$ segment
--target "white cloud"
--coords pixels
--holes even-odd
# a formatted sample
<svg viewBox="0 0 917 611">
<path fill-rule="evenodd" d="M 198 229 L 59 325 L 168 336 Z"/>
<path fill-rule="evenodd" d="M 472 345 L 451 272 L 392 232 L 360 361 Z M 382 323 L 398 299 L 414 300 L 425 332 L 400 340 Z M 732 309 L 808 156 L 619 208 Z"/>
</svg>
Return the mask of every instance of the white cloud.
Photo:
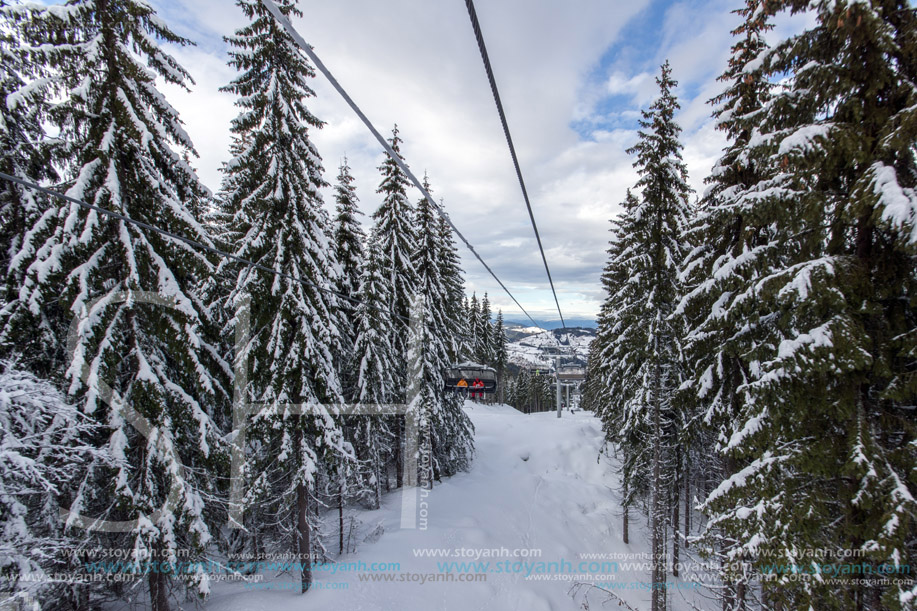
<svg viewBox="0 0 917 611">
<path fill-rule="evenodd" d="M 638 105 L 643 105 L 651 101 L 658 90 L 655 83 L 654 77 L 655 75 L 649 72 L 642 72 L 629 78 L 621 72 L 616 71 L 607 78 L 606 87 L 608 94 L 613 95 L 627 95 Z"/>
<path fill-rule="evenodd" d="M 384 136 L 396 121 L 405 140 L 402 153 L 418 175 L 428 170 L 436 197 L 441 198 L 458 226 L 532 314 L 549 315 L 554 308 L 518 184 L 463 3 L 408 0 L 312 0 L 300 3 L 305 15 L 294 24 Z M 637 112 L 655 95 L 654 73 L 618 62 L 596 87 L 587 83 L 631 18 L 649 5 L 649 0 L 624 3 L 604 0 L 578 0 L 575 6 L 548 0 L 505 0 L 478 3 L 478 13 L 535 213 L 566 315 L 595 315 L 602 296 L 598 280 L 605 257 L 608 222 L 636 175 L 624 150 L 635 142 Z M 234 77 L 219 40 L 245 21 L 239 9 L 225 0 L 160 0 L 164 14 L 175 15 L 183 31 L 198 32 L 204 45 L 172 50 L 198 81 L 190 95 L 170 87 L 166 95 L 180 111 L 201 155 L 198 165 L 203 181 L 213 189 L 219 188 L 219 166 L 228 157 L 228 124 L 236 113 L 232 98 L 217 91 Z M 724 0 L 711 0 L 702 5 L 672 4 L 666 13 L 656 60 L 671 56 L 676 77 L 698 94 L 684 100 L 685 156 L 696 188 L 723 146 L 709 124 L 706 102 L 717 86 L 713 80 L 728 54 L 732 24 Z M 312 136 L 325 161 L 326 179 L 332 183 L 340 161 L 346 153 L 357 179 L 358 194 L 367 215 L 377 207 L 381 149 L 328 83 L 320 77 L 313 82 L 317 97 L 308 102 L 312 111 L 328 124 Z M 575 121 L 594 116 L 597 103 L 610 94 L 626 96 L 631 104 L 616 111 L 617 124 L 632 123 L 629 129 L 597 129 L 586 142 L 570 126 Z M 488 291 L 497 307 L 516 309 L 470 254 L 463 252 L 469 290 Z"/>
<path fill-rule="evenodd" d="M 234 76 L 234 72 L 222 58 L 194 47 L 170 48 L 170 51 L 190 73 L 196 84 L 188 91 L 174 85 L 160 84 L 161 88 L 168 99 L 180 112 L 181 118 L 201 158 L 194 164 L 202 181 L 214 191 L 218 190 L 220 182 L 219 165 L 227 159 L 230 140 L 229 124 L 238 112 L 234 105 L 235 95 L 218 92 L 219 87 L 227 84 Z"/>
</svg>

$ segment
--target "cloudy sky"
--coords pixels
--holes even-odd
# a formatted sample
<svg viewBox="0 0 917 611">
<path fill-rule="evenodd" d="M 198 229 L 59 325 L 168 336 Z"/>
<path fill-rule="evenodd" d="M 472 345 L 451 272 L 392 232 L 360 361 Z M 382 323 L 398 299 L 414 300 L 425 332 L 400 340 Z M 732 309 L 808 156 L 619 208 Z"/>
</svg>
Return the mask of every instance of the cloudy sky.
<svg viewBox="0 0 917 611">
<path fill-rule="evenodd" d="M 635 143 L 639 109 L 647 107 L 656 94 L 655 74 L 666 57 L 671 62 L 682 109 L 677 118 L 683 128 L 684 154 L 694 189 L 703 192 L 703 180 L 725 143 L 713 127 L 707 102 L 718 90 L 717 76 L 723 71 L 732 41 L 730 32 L 739 20 L 731 11 L 743 3 L 738 0 L 478 0 L 476 7 L 565 318 L 594 318 L 602 298 L 599 279 L 605 256 L 608 223 L 636 176 L 625 150 Z M 300 0 L 305 16 L 293 24 L 383 135 L 396 123 L 405 142 L 401 151 L 416 174 L 429 173 L 435 198 L 441 198 L 456 224 L 524 306 L 535 318 L 556 319 L 557 315 L 465 7 L 461 0 Z M 166 94 L 180 112 L 201 156 L 197 163 L 201 179 L 214 191 L 220 186 L 219 165 L 228 158 L 230 120 L 236 115 L 233 96 L 217 91 L 235 77 L 222 38 L 244 24 L 244 15 L 230 0 L 152 0 L 163 19 L 197 46 L 170 49 L 197 81 L 190 92 L 166 87 Z M 324 78 L 316 78 L 310 109 L 328 124 L 312 136 L 324 160 L 327 181 L 333 182 L 345 154 L 353 170 L 363 211 L 368 215 L 381 203 L 376 191 L 383 151 Z M 469 252 L 462 252 L 469 292 L 487 293 L 511 320 L 522 320 L 520 312 Z M 800 26 L 799 19 L 780 22 L 775 37 Z M 330 209 L 333 200 L 329 189 L 324 198 Z"/>
</svg>

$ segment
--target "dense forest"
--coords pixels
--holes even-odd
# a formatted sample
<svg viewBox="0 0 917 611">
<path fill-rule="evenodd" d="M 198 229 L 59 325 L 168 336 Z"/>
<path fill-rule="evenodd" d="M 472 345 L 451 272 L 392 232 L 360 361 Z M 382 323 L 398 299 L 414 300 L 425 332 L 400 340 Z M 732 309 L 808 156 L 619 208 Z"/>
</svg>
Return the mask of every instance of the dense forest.
<svg viewBox="0 0 917 611">
<path fill-rule="evenodd" d="M 127 595 L 129 583 L 62 583 L 51 576 L 84 571 L 75 550 L 127 549 L 129 562 L 185 562 L 271 555 L 318 561 L 328 558 L 326 512 L 349 505 L 377 507 L 384 492 L 403 486 L 405 416 L 421 422 L 421 446 L 430 453 L 424 486 L 469 467 L 473 458 L 472 425 L 461 408 L 461 398 L 444 391 L 443 372 L 452 362 L 475 359 L 500 368 L 506 352 L 500 315 L 494 323 L 488 300 L 467 299 L 459 256 L 448 225 L 424 198 L 413 204 L 406 176 L 390 157 L 381 163 L 376 210 L 367 236 L 347 160 L 336 171 L 333 214 L 321 198 L 327 174 L 309 134 L 324 125 L 308 108 L 314 69 L 258 0 L 237 2 L 251 23 L 226 39 L 237 77 L 223 89 L 238 96 L 232 148 L 216 193 L 201 184 L 191 164 L 196 152 L 176 111 L 157 89 L 157 80 L 189 87 L 190 75 L 161 45 L 193 43 L 178 36 L 141 0 L 84 0 L 53 6 L 0 2 L 1 171 L 19 179 L 50 184 L 86 207 L 5 180 L 0 188 L 2 259 L 0 438 L 0 504 L 3 593 L 27 592 L 46 608 L 86 608 Z M 199 570 L 173 576 L 152 570 L 145 577 L 151 607 L 163 611 L 183 589 L 194 596 L 209 593 L 209 575 Z M 401 412 L 372 414 L 369 407 L 401 404 Z M 301 15 L 294 0 L 280 2 L 284 15 Z M 389 142 L 400 155 L 401 136 L 396 126 Z M 311 585 L 308 561 L 301 575 L 302 592 Z"/>
<path fill-rule="evenodd" d="M 608 442 L 621 461 L 624 538 L 634 509 L 648 516 L 651 527 L 655 583 L 662 583 L 688 545 L 716 563 L 722 584 L 714 590 L 724 609 L 902 609 L 917 604 L 912 568 L 917 555 L 917 429 L 914 414 L 917 391 L 917 211 L 915 13 L 906 2 L 810 2 L 749 0 L 738 13 L 742 18 L 720 96 L 712 100 L 715 121 L 730 140 L 695 205 L 686 181 L 670 69 L 662 66 L 657 100 L 643 115 L 638 143 L 630 150 L 640 177 L 612 225 L 598 335 L 591 349 L 585 402 L 602 416 Z M 809 11 L 815 26 L 784 40 L 764 42 L 776 16 Z M 825 560 L 845 562 L 850 571 L 834 579 L 822 578 L 814 567 Z M 667 607 L 661 589 L 652 599 L 653 611 Z"/>
<path fill-rule="evenodd" d="M 443 378 L 450 365 L 469 360 L 497 370 L 497 398 L 526 412 L 553 407 L 550 377 L 523 370 L 511 380 L 502 312 L 493 313 L 489 296 L 467 295 L 458 248 L 445 213 L 411 184 L 394 157 L 381 156 L 371 215 L 363 218 L 353 173 L 345 158 L 332 181 L 311 136 L 325 124 L 309 108 L 316 69 L 259 0 L 235 0 L 248 22 L 225 40 L 236 77 L 223 87 L 239 108 L 220 185 L 203 185 L 194 168 L 195 146 L 160 85 L 193 86 L 190 74 L 165 48 L 188 44 L 143 0 L 74 0 L 52 5 L 0 0 L 0 173 L 0 235 L 0 593 L 50 609 L 89 609 L 138 596 L 155 611 L 206 598 L 213 585 L 206 563 L 281 555 L 303 561 L 296 589 L 305 594 L 313 582 L 310 563 L 344 552 L 344 507 L 379 508 L 385 492 L 433 483 L 472 468 L 475 432 L 460 395 L 447 392 Z M 701 194 L 691 191 L 680 135 L 675 74 L 663 63 L 655 101 L 641 112 L 638 137 L 630 150 L 637 176 L 612 222 L 597 337 L 591 346 L 582 405 L 602 419 L 606 454 L 619 466 L 623 543 L 637 520 L 649 523 L 653 584 L 664 584 L 689 553 L 711 562 L 718 581 L 708 589 L 722 611 L 816 609 L 898 610 L 916 608 L 917 505 L 917 14 L 906 0 L 745 0 L 720 94 L 711 101 L 714 121 L 728 141 Z M 107 550 L 138 569 L 125 580 L 92 580 L 83 561 Z M 773 37 L 775 19 L 803 12 L 811 25 L 783 40 Z M 846 560 L 849 574 L 798 579 L 823 558 Z M 186 572 L 141 571 L 150 561 L 196 567 Z M 305 2 L 276 0 L 283 15 L 302 16 Z M 652 588 L 652 611 L 671 607 L 665 588 Z M 396 125 L 388 141 L 400 161 L 403 140 Z M 420 430 L 416 453 L 407 428 Z"/>
</svg>

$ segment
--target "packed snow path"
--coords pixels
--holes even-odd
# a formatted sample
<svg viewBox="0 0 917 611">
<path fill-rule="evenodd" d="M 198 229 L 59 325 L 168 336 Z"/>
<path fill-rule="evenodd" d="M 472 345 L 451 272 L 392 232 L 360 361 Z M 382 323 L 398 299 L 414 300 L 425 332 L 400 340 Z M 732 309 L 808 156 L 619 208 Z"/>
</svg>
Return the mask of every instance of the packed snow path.
<svg viewBox="0 0 917 611">
<path fill-rule="evenodd" d="M 380 511 L 361 511 L 357 515 L 362 524 L 357 552 L 340 557 L 340 563 L 399 563 L 396 570 L 315 571 L 316 587 L 304 596 L 283 588 L 295 587 L 296 574 L 265 575 L 265 584 L 251 591 L 241 584 L 217 584 L 207 606 L 208 611 L 369 610 L 415 611 L 448 610 L 503 610 L 542 611 L 581 608 L 582 596 L 571 597 L 572 575 L 548 574 L 545 580 L 526 579 L 525 570 L 493 573 L 498 564 L 568 561 L 576 568 L 585 553 L 643 554 L 648 551 L 642 515 L 632 518 L 630 546 L 621 542 L 621 515 L 613 465 L 608 457 L 599 458 L 602 441 L 601 424 L 590 412 L 564 413 L 560 420 L 552 413 L 526 415 L 505 406 L 467 405 L 475 426 L 476 455 L 472 470 L 436 484 L 428 497 L 427 530 L 399 530 L 401 494 L 388 494 Z M 540 550 L 540 557 L 481 556 L 477 561 L 491 563 L 483 582 L 418 581 L 443 572 L 442 564 L 476 562 L 474 557 L 455 557 L 456 548 L 485 554 L 492 550 Z M 622 591 L 617 594 L 635 609 L 649 608 L 647 591 Z M 648 582 L 648 572 L 618 569 L 614 579 L 619 582 Z M 385 532 L 374 542 L 363 542 L 365 535 L 382 522 Z M 605 596 L 594 590 L 588 593 L 591 608 L 600 608 Z M 413 581 L 365 581 L 385 573 Z M 681 594 L 673 593 L 671 598 L 674 608 L 682 608 Z M 326 517 L 326 529 L 336 529 L 333 512 Z M 452 557 L 431 557 L 418 554 L 441 554 L 453 551 Z"/>
</svg>

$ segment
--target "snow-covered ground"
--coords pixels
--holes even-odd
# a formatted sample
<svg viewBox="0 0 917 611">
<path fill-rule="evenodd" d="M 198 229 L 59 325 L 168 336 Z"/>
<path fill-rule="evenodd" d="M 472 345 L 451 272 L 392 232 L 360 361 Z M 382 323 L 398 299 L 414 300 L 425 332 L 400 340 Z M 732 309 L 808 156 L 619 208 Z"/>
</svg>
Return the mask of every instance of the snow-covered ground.
<svg viewBox="0 0 917 611">
<path fill-rule="evenodd" d="M 381 510 L 359 512 L 365 534 L 381 523 L 385 532 L 373 542 L 361 542 L 356 553 L 342 555 L 338 571 L 316 571 L 316 588 L 304 596 L 291 592 L 297 575 L 288 573 L 267 579 L 253 591 L 241 583 L 217 584 L 206 607 L 209 611 L 366 610 L 420 611 L 441 610 L 504 610 L 541 611 L 583 608 L 584 596 L 588 596 L 589 608 L 601 608 L 608 595 L 597 590 L 580 589 L 575 598 L 571 591 L 574 583 L 595 580 L 630 589 L 612 591 L 634 609 L 649 609 L 649 592 L 642 588 L 649 579 L 649 571 L 621 566 L 628 561 L 643 562 L 649 550 L 643 516 L 632 516 L 630 546 L 621 543 L 619 498 L 612 459 L 598 456 L 602 441 L 600 422 L 589 413 L 565 413 L 559 421 L 553 413 L 525 415 L 505 406 L 467 405 L 466 409 L 475 423 L 477 452 L 473 469 L 437 484 L 429 494 L 427 529 L 400 529 L 401 494 L 389 494 Z M 450 563 L 481 563 L 451 570 L 484 576 L 484 582 L 439 581 Z M 684 596 L 700 604 L 700 593 L 674 591 L 669 595 L 674 610 L 688 609 Z M 587 564 L 613 561 L 584 558 L 584 554 L 617 554 L 618 567 Z M 372 571 L 372 563 L 398 563 L 398 568 Z M 449 553 L 452 557 L 419 555 Z M 613 601 L 606 606 L 626 609 Z M 573 576 L 582 567 L 586 574 Z M 555 571 L 548 563 L 558 563 Z"/>
</svg>

